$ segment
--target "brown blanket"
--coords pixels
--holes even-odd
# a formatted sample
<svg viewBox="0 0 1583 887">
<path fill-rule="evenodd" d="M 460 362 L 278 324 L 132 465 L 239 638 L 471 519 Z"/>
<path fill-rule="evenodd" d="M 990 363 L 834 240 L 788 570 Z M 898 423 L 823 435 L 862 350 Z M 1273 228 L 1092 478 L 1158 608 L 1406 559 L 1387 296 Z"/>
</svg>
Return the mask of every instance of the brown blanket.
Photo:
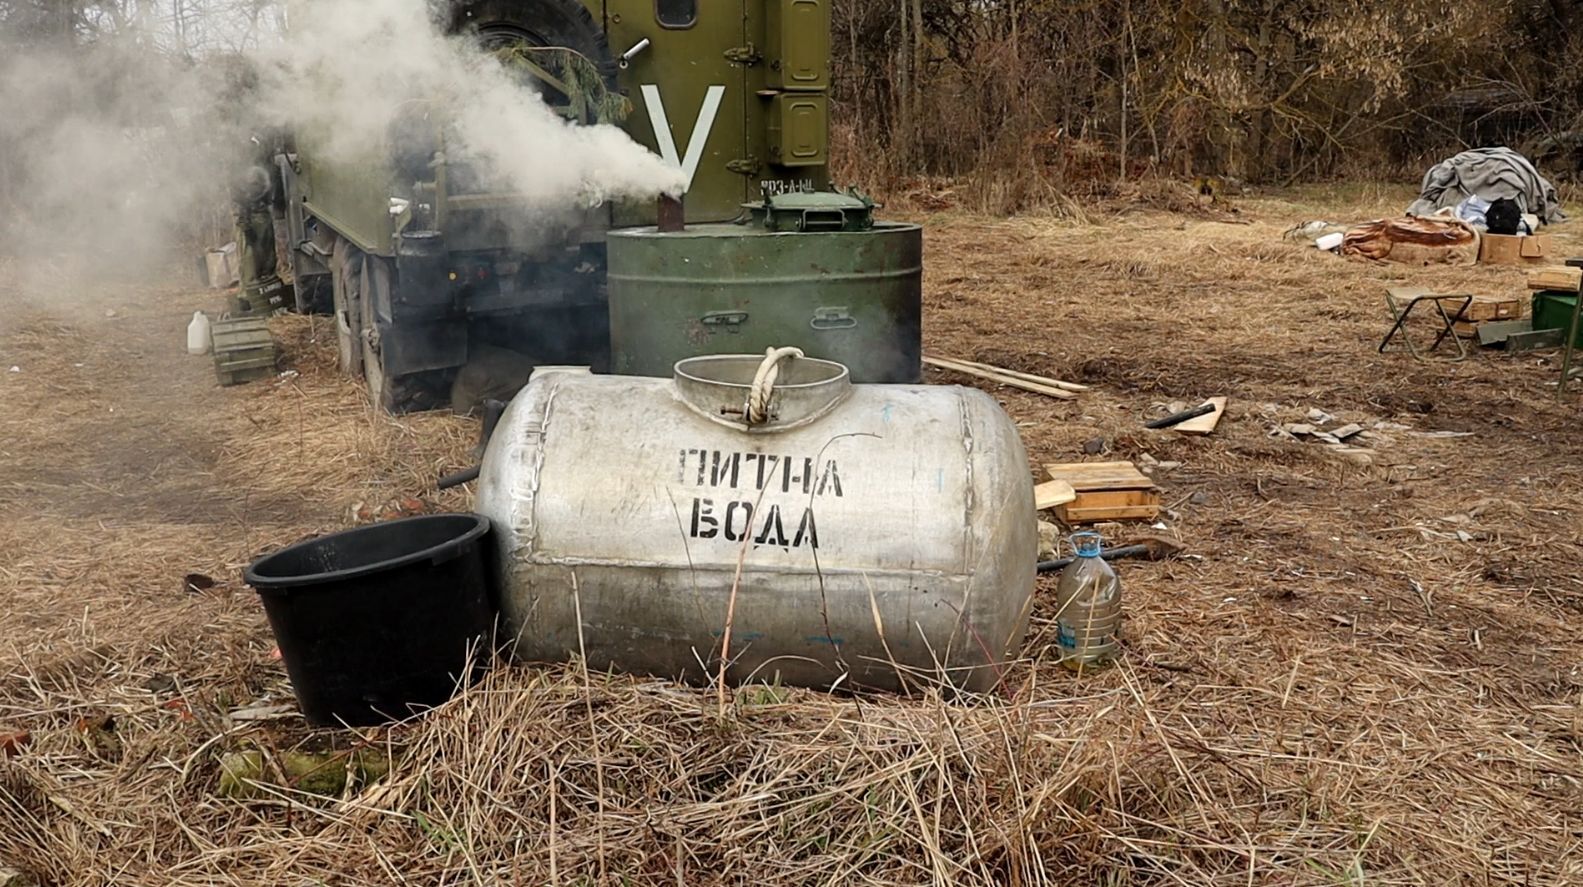
<svg viewBox="0 0 1583 887">
<path fill-rule="evenodd" d="M 1407 217 L 1377 220 L 1353 227 L 1345 233 L 1341 249 L 1343 255 L 1364 257 L 1369 259 L 1416 264 L 1471 264 L 1477 261 L 1479 249 L 1479 235 L 1475 229 L 1458 219 L 1441 216 L 1429 217 Z"/>
</svg>

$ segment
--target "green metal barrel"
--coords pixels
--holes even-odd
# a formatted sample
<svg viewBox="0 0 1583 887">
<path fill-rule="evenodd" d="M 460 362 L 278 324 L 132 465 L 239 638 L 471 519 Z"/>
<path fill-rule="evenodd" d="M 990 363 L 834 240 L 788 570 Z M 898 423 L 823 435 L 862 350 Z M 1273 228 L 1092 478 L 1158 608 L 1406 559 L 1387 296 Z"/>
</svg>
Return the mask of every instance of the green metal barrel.
<svg viewBox="0 0 1583 887">
<path fill-rule="evenodd" d="M 612 371 L 619 374 L 669 378 L 677 361 L 700 355 L 757 353 L 771 347 L 795 346 L 811 357 L 845 364 L 857 383 L 917 383 L 921 377 L 922 229 L 913 224 L 875 223 L 863 230 L 821 230 L 816 223 L 777 230 L 760 219 L 754 224 L 698 225 L 674 233 L 647 228 L 611 232 L 607 241 Z"/>
</svg>

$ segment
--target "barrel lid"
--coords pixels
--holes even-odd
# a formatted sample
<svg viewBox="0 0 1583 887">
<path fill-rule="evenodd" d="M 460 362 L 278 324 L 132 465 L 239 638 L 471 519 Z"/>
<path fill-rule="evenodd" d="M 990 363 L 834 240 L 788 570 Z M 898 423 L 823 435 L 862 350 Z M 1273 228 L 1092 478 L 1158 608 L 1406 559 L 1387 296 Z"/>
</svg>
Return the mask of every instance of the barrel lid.
<svg viewBox="0 0 1583 887">
<path fill-rule="evenodd" d="M 768 421 L 750 427 L 746 420 L 746 406 L 755 376 L 766 358 L 760 355 L 711 355 L 689 358 L 674 364 L 673 385 L 678 398 L 690 408 L 713 421 L 756 433 L 772 433 L 806 425 L 824 416 L 845 400 L 851 394 L 851 379 L 847 367 L 837 362 L 801 357 L 784 362 L 773 388 Z"/>
<path fill-rule="evenodd" d="M 744 204 L 755 224 L 773 231 L 816 232 L 847 231 L 863 231 L 874 227 L 873 212 L 876 205 L 871 199 L 854 190 L 849 192 L 830 191 L 798 192 L 766 196 L 763 200 Z"/>
</svg>

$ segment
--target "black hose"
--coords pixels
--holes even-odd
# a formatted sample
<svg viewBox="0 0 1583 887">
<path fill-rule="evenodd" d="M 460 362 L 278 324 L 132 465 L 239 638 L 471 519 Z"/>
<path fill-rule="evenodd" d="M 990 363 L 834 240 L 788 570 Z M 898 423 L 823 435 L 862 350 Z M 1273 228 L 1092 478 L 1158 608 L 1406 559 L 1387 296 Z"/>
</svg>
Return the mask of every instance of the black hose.
<svg viewBox="0 0 1583 887">
<path fill-rule="evenodd" d="M 1101 557 L 1107 561 L 1139 557 L 1150 553 L 1150 546 L 1140 544 L 1113 548 L 1102 551 Z M 1074 562 L 1077 558 L 1067 557 L 1054 560 L 1037 562 L 1037 573 L 1046 573 L 1058 571 Z"/>
<path fill-rule="evenodd" d="M 1206 403 L 1197 407 L 1177 413 L 1146 423 L 1145 427 L 1149 429 L 1163 429 L 1171 427 L 1197 417 L 1209 414 L 1215 411 L 1216 407 L 1214 403 Z"/>
<path fill-rule="evenodd" d="M 493 399 L 485 400 L 480 442 L 477 448 L 477 455 L 481 458 L 489 443 L 507 406 L 506 402 Z M 442 490 L 449 489 L 478 479 L 481 472 L 481 465 L 442 476 L 437 483 L 437 489 Z"/>
<path fill-rule="evenodd" d="M 443 476 L 437 481 L 437 489 L 443 490 L 452 488 L 476 480 L 480 476 L 481 466 L 475 466 L 467 469 Z"/>
</svg>

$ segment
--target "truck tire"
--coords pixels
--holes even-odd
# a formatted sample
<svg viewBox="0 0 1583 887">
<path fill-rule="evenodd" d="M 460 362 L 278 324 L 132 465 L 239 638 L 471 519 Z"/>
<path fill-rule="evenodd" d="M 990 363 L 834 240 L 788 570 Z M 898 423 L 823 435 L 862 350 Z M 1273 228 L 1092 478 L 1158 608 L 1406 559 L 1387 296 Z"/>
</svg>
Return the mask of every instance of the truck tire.
<svg viewBox="0 0 1583 887">
<path fill-rule="evenodd" d="M 449 31 L 460 34 L 471 33 L 491 48 L 519 40 L 533 46 L 569 48 L 581 54 L 597 66 L 608 88 L 615 89 L 617 67 L 602 27 L 578 0 L 461 0 L 452 5 Z"/>
</svg>

